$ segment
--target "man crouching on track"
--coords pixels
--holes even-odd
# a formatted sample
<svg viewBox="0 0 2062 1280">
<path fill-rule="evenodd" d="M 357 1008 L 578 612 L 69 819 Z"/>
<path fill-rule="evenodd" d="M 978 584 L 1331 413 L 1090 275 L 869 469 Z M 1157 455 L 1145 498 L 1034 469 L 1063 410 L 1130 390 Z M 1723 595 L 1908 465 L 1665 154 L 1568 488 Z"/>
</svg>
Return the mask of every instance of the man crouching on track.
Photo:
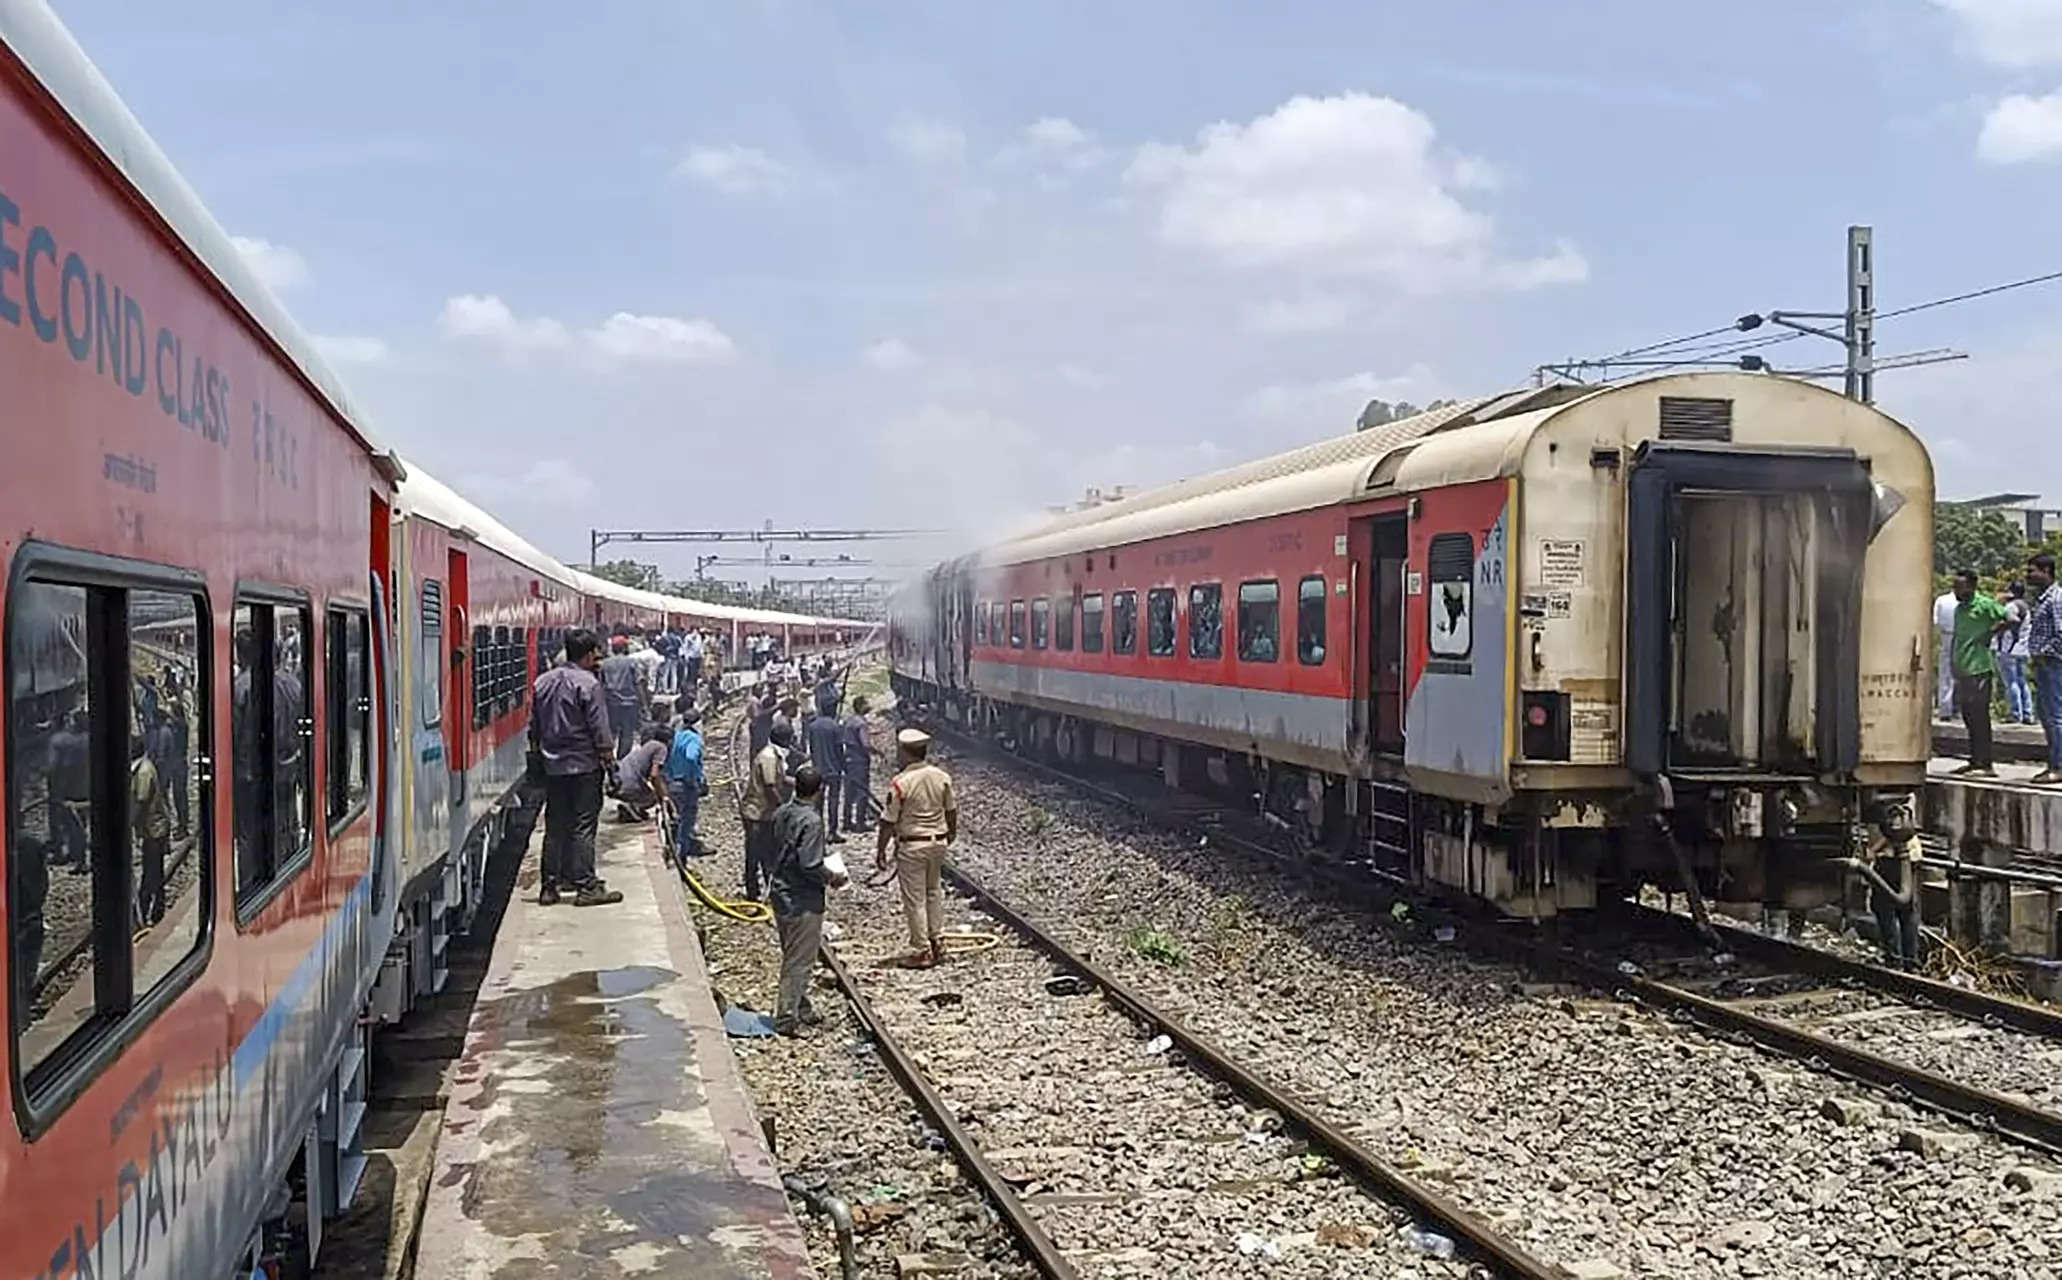
<svg viewBox="0 0 2062 1280">
<path fill-rule="evenodd" d="M 876 866 L 884 872 L 889 864 L 888 844 L 892 836 L 896 843 L 896 869 L 913 951 L 898 963 L 907 968 L 928 968 L 944 959 L 941 872 L 944 857 L 957 832 L 957 816 L 952 779 L 944 770 L 926 761 L 930 737 L 917 729 L 903 729 L 897 737 L 901 768 L 893 780 L 878 828 Z"/>
<path fill-rule="evenodd" d="M 843 871 L 825 860 L 826 831 L 823 817 L 816 807 L 824 780 L 815 765 L 803 764 L 794 775 L 794 793 L 775 813 L 771 823 L 774 850 L 769 871 L 770 899 L 780 943 L 781 955 L 774 1029 L 783 1036 L 799 1035 L 801 1026 L 822 1021 L 808 1000 L 808 983 L 821 946 L 826 886 L 843 884 Z"/>
<path fill-rule="evenodd" d="M 603 795 L 604 770 L 616 767 L 616 755 L 601 683 L 595 673 L 601 662 L 599 638 L 583 627 L 564 636 L 565 661 L 540 676 L 533 687 L 531 737 L 542 759 L 546 780 L 545 838 L 542 853 L 540 905 L 556 905 L 563 889 L 573 890 L 577 906 L 605 905 L 622 901 L 621 891 L 609 890 L 595 873 L 595 843 Z"/>
</svg>

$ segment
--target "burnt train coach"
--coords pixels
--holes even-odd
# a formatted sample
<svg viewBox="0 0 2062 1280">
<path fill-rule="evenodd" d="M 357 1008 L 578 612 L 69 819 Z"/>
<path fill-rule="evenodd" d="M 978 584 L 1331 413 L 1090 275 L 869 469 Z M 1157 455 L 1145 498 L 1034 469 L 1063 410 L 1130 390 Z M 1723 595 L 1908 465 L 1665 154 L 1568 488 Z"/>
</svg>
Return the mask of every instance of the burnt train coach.
<svg viewBox="0 0 2062 1280">
<path fill-rule="evenodd" d="M 1255 806 L 1318 850 L 1358 858 L 1520 916 L 1542 918 L 1683 877 L 1705 896 L 1800 909 L 1835 898 L 1870 805 L 1911 805 L 1929 751 L 1928 613 L 1933 474 L 1924 446 L 1878 410 L 1797 381 L 1749 374 L 1690 374 L 1601 388 L 1556 386 L 1467 402 L 1054 519 L 1017 537 L 932 569 L 892 601 L 890 648 L 898 692 L 940 716 L 1042 756 L 1158 768 L 1174 786 L 1212 790 Z"/>
</svg>

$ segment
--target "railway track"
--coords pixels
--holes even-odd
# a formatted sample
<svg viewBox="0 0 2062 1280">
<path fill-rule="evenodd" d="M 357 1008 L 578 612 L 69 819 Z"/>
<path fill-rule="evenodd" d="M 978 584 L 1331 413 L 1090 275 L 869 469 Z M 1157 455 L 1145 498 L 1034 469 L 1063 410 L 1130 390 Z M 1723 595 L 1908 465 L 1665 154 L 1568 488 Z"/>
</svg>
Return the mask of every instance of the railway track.
<svg viewBox="0 0 2062 1280">
<path fill-rule="evenodd" d="M 2062 1154 L 2062 1056 L 2045 1056 L 2062 1042 L 2062 1011 L 1970 990 L 1720 925 L 1727 943 L 1760 962 L 1751 967 L 1715 964 L 1707 954 L 1639 952 L 1641 960 L 1514 933 L 1466 914 L 1444 912 L 1385 877 L 1354 874 L 1350 869 L 1305 866 L 1321 883 L 1383 913 L 1402 903 L 1422 913 L 1430 909 L 1476 947 L 1501 959 L 1629 998 L 1727 1037 L 1743 1040 L 1913 1101 L 2052 1155 Z M 1849 992 L 1858 987 L 1872 988 L 1879 999 L 1865 1004 L 1848 996 L 1831 1016 L 1868 1012 L 1844 1025 L 1886 1020 L 1887 1000 L 1899 1000 L 1907 1013 L 1971 1024 L 2004 1041 L 2015 1035 L 2028 1060 L 2045 1079 L 2042 1102 L 2031 1102 L 2023 1090 L 2005 1091 L 1862 1045 L 1863 1036 L 1834 1036 L 1775 1010 L 1799 994 Z M 1012 756 L 1011 761 L 1084 790 L 1155 821 L 1169 823 L 1266 859 L 1284 863 L 1291 857 L 1257 836 L 1199 816 L 1174 814 L 1119 788 L 1107 786 L 1053 766 Z M 1634 917 L 1647 937 L 1676 928 L 1666 913 L 1635 907 Z M 1999 1058 L 2015 1056 L 2010 1046 L 1998 1048 Z"/>
<path fill-rule="evenodd" d="M 1291 938 L 1308 934 L 1309 943 L 1263 941 L 1259 960 L 1239 959 L 1239 966 L 1256 971 L 1249 984 L 1242 974 L 1228 983 L 1205 974 L 1192 979 L 1201 987 L 1173 1000 L 1235 1042 L 1245 1040 L 1239 1020 L 1263 1017 L 1284 969 L 1298 973 L 1298 986 L 1309 963 L 1289 957 L 1331 951 L 1342 937 L 1355 936 L 1348 918 L 1359 918 L 1361 932 L 1348 949 L 1398 956 L 1369 971 L 1363 958 L 1322 966 L 1329 976 L 1310 973 L 1313 986 L 1338 979 L 1340 970 L 1386 974 L 1371 985 L 1409 988 L 1433 981 L 1420 972 L 1427 967 L 1451 970 L 1458 953 L 1474 954 L 1477 977 L 1463 977 L 1463 984 L 1484 994 L 1463 997 L 1469 1006 L 1482 1005 L 1489 1026 L 1547 1024 L 1543 1036 L 1558 1036 L 1571 1029 L 1612 1028 L 1642 1043 L 1651 1037 L 1664 1041 L 1681 1055 L 1643 1085 L 1631 1081 L 1629 1114 L 1663 1116 L 1671 1108 L 1689 1103 L 1682 1087 L 1665 1079 L 1680 1070 L 1696 1091 L 1707 1115 L 1666 1117 L 1647 1163 L 1680 1165 L 1685 1138 L 1665 1136 L 1668 1127 L 1717 1142 L 1720 1160 L 1776 1160 L 1778 1146 L 1798 1146 L 1806 1169 L 1839 1168 L 1838 1176 L 1819 1178 L 1828 1187 L 1853 1175 L 1844 1171 L 1854 1160 L 1875 1168 L 1887 1160 L 1902 1185 L 1924 1185 L 1919 1170 L 1938 1162 L 1943 1179 L 1952 1161 L 1965 1188 L 1970 1169 L 1979 1170 L 1976 1194 L 1997 1196 L 2000 1201 L 2038 1215 L 2050 1212 L 2024 1198 L 2018 1188 L 2056 1189 L 2052 1152 L 2057 1132 L 2049 1098 L 2013 1092 L 2028 1088 L 2023 1070 L 2017 1084 L 1966 1078 L 1955 1059 L 1974 1031 L 2007 1038 L 2000 1062 L 2022 1053 L 2049 1054 L 2046 1011 L 2014 1001 L 2000 1005 L 1975 993 L 1945 997 L 1939 1005 L 1886 1015 L 1852 1018 L 1815 1028 L 1803 1010 L 1757 1003 L 1755 978 L 1776 978 L 1782 950 L 1771 947 L 1766 964 L 1743 943 L 1735 970 L 1747 978 L 1744 988 L 1696 988 L 1709 975 L 1672 972 L 1661 949 L 1641 952 L 1632 974 L 1617 968 L 1624 951 L 1602 956 L 1585 947 L 1543 941 L 1523 932 L 1450 915 L 1359 870 L 1316 876 L 1278 874 L 1285 855 L 1269 844 L 1266 833 L 1234 828 L 1235 819 L 1189 797 L 1169 797 L 1143 785 L 1138 793 L 1006 755 L 1008 765 L 1061 784 L 1064 793 L 1036 786 L 978 819 L 1019 821 L 1029 805 L 1040 845 L 1052 839 L 1082 851 L 1073 858 L 1057 856 L 1052 861 L 1068 865 L 1068 870 L 984 858 L 983 877 L 997 871 L 1014 896 L 1028 886 L 1031 898 L 1070 914 L 1099 918 L 1069 922 L 1067 933 L 1076 947 L 1098 945 L 1083 935 L 1101 932 L 1105 948 L 1127 909 L 1149 918 L 1160 912 L 1185 923 L 1192 948 L 1204 952 L 1208 944 L 1197 939 L 1196 919 L 1215 908 L 1167 902 L 1187 886 L 1199 897 L 1227 894 L 1234 905 L 1244 896 L 1268 902 L 1267 919 Z M 1394 1034 L 1399 1017 L 1346 1015 L 1332 1035 L 1348 1039 L 1309 1042 L 1326 1069 L 1335 1071 L 1341 1058 L 1357 1073 L 1367 1046 L 1348 1043 L 1354 1036 Z M 1948 1031 L 1938 1070 L 1927 1071 L 1923 1062 L 1898 1061 L 1887 1047 L 1869 1041 L 1878 1028 L 1910 1024 L 1921 1041 L 1928 1032 Z M 1734 1123 L 1708 1113 L 1748 1105 L 1791 1114 L 1768 1131 L 1785 1137 L 1742 1149 L 1734 1138 L 1708 1131 Z M 1551 1129 L 1517 1146 L 1531 1151 L 1535 1168 L 1542 1153 L 1552 1153 L 1556 1165 L 1575 1147 L 1593 1152 L 1622 1146 L 1625 1133 L 1599 1140 L 1581 1124 L 1554 1136 Z M 1854 1002 L 1886 1003 L 1894 997 L 1859 985 L 1858 967 L 1828 959 L 1824 976 L 1791 979 Z M 1113 804 L 1155 828 L 1183 833 L 1183 840 L 1143 838 L 1134 856 L 1145 865 L 1114 867 L 1105 848 L 1129 847 L 1127 820 L 1085 816 Z M 1508 1082 L 1489 1085 L 1496 1107 L 1518 1111 L 1525 1090 L 1540 1088 L 1533 1064 L 1513 1062 Z M 1310 925 L 1280 914 L 1284 902 L 1302 895 L 1322 904 L 1312 909 L 1324 922 Z M 1795 1191 L 1777 1199 L 1803 1218 L 1835 1212 L 1817 1203 L 1825 1192 L 1812 1192 L 1802 1208 Z M 1629 1245 L 1608 1250 L 1623 1260 L 1636 1259 L 1641 1242 L 1657 1233 L 1626 1223 Z M 1656 1247 L 1645 1269 L 1658 1266 L 1667 1274 L 1702 1274 Z M 1855 1241 L 1849 1246 L 1857 1256 L 1892 1256 L 1895 1241 Z M 1664 1177 L 1636 1169 L 1610 1174 L 1610 1182 L 1665 1185 Z M 1804 1063 L 1805 1071 L 1766 1069 L 1757 1049 Z M 1598 1053 L 1625 1058 L 1607 1042 L 1575 1050 L 1575 1071 Z M 1083 847 L 1080 823 L 1095 829 L 1117 828 L 1111 846 L 1098 839 Z M 1685 1173 L 1699 1183 L 1707 1183 L 1712 1154 L 1691 1160 Z M 1294 1084 L 1322 1089 L 1323 1071 L 1288 1072 Z M 1565 1195 L 1530 1197 L 1552 1215 L 1565 1213 Z M 1195 850 L 1197 842 L 1238 850 L 1228 858 L 1204 858 Z M 1067 827 L 1042 831 L 1049 811 L 1078 815 Z M 1803 1267 L 1774 1264 L 1773 1274 L 1817 1274 L 1818 1257 Z M 1145 881 L 1130 900 L 1147 904 L 1128 908 L 1115 902 L 1127 892 L 1119 882 Z M 1553 1089 L 1594 1096 L 1602 1086 L 1554 1083 Z M 1488 995 L 1484 980 L 1509 987 L 1509 1004 Z M 1744 1172 L 1751 1186 L 1765 1189 L 1773 1175 Z M 1085 810 L 1058 800 L 1060 794 L 1089 798 Z M 1261 1007 L 1240 1007 L 1239 996 L 1250 999 L 1256 989 L 1263 994 Z M 1262 882 L 1302 884 L 1301 889 L 1243 887 Z M 1853 1081 L 1867 1085 L 1878 1097 L 1853 1097 Z M 2044 1154 L 2016 1156 L 1999 1139 Z M 1846 1128 L 1857 1113 L 1875 1117 L 1863 1128 Z M 1933 1157 L 1934 1139 L 1960 1155 Z M 1469 1151 L 1487 1161 L 1492 1155 L 1463 1139 Z M 1516 970 L 1500 980 L 1493 975 L 1497 963 Z M 1832 1143 L 1854 1143 L 1849 1153 L 1826 1150 Z M 1538 1011 L 1507 1018 L 1515 1007 L 1528 1005 Z M 1468 1037 L 1447 1036 L 1443 1028 L 1429 1034 L 1433 1041 Z M 1092 881 L 1080 887 L 1066 882 L 1069 874 Z M 1989 1228 L 1970 1227 L 1980 1245 Z M 1403 924 L 1389 917 L 1398 908 L 1408 914 Z M 1931 985 L 1919 979 L 1911 988 L 1923 994 Z M 1353 1089 L 1330 1102 L 1352 1101 Z M 1269 967 L 1269 950 L 1284 960 Z M 1982 1181 L 1991 1180 L 1994 1191 L 1981 1192 Z M 1527 1233 L 1524 1243 L 1535 1246 L 1539 1237 Z M 1448 1066 L 1425 1068 L 1442 1077 Z M 1370 944 L 1361 941 L 1376 935 L 1388 940 Z M 1401 961 L 1413 951 L 1427 959 Z M 1879 1274 L 1916 1274 L 1928 1272 L 1898 1270 Z M 1680 1217 L 1695 1217 L 1691 1208 L 1682 1207 Z M 1435 1096 L 1434 1107 L 1450 1105 Z"/>
<path fill-rule="evenodd" d="M 871 912 L 822 956 L 860 1029 L 1011 1237 L 1025 1266 L 1050 1280 L 1109 1274 L 1206 1274 L 1254 1259 L 1320 1276 L 1342 1260 L 1391 1274 L 1452 1256 L 1468 1275 L 1544 1280 L 1565 1274 L 1406 1169 L 1400 1156 L 1383 1154 L 1085 956 L 956 868 L 947 879 L 964 906 L 1003 926 L 994 949 L 921 973 L 861 965 L 843 958 L 858 949 L 891 955 L 899 942 L 893 910 Z M 743 721 L 724 734 L 731 796 L 742 791 Z M 1169 1225 L 1181 1217 L 1210 1224 L 1192 1235 Z"/>
</svg>

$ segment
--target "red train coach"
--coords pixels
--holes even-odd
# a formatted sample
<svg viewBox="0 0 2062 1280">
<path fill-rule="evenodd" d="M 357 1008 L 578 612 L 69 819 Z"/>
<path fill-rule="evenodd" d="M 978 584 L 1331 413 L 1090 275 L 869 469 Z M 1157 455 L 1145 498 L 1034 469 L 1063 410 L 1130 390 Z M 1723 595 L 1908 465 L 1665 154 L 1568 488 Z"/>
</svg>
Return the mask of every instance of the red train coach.
<svg viewBox="0 0 2062 1280">
<path fill-rule="evenodd" d="M 1928 751 L 1923 675 L 1929 581 L 1907 570 L 1930 554 L 1931 465 L 1915 436 L 1878 411 L 1797 381 L 1700 373 L 1612 387 L 1553 387 L 1472 401 L 1066 516 L 931 572 L 892 602 L 892 648 L 898 691 L 949 718 L 1043 755 L 1158 767 L 1170 783 L 1247 802 L 1324 850 L 1365 858 L 1522 916 L 1547 916 L 1691 872 L 1694 891 L 1794 910 L 1834 899 L 1864 814 L 1877 805 L 1910 806 Z"/>
<path fill-rule="evenodd" d="M 0 832 L 7 1030 L 0 1051 L 7 1087 L 0 1103 L 0 1275 L 186 1277 L 223 1274 L 264 1254 L 259 1224 L 301 1156 L 311 1203 L 321 1208 L 353 1171 L 349 1133 L 338 1129 L 360 1060 L 357 1015 L 392 930 L 393 878 L 378 799 L 386 766 L 385 539 L 398 464 L 369 439 L 338 385 L 56 20 L 37 4 L 0 6 L 0 379 L 7 387 L 4 556 L 6 814 Z"/>
</svg>

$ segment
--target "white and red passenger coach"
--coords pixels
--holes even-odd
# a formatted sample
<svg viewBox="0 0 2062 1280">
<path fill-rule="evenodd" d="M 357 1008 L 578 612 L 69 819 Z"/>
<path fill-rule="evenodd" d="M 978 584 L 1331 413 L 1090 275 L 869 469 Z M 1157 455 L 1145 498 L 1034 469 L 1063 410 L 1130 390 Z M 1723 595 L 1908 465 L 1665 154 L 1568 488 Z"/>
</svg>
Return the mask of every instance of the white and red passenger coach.
<svg viewBox="0 0 2062 1280">
<path fill-rule="evenodd" d="M 1359 858 L 1518 915 L 1548 916 L 1683 873 L 1708 896 L 1797 909 L 1836 897 L 1864 817 L 1876 804 L 1911 806 L 1929 752 L 1928 635 L 1933 481 L 1927 452 L 1913 433 L 1875 409 L 1794 380 L 1747 374 L 1691 374 L 1604 388 L 1558 386 L 1475 400 L 1066 515 L 930 571 L 891 602 L 891 648 L 898 691 L 939 715 L 1041 755 L 1156 767 L 1176 786 L 1214 791 L 1298 831 L 1313 849 Z"/>
<path fill-rule="evenodd" d="M 362 1172 L 368 1035 L 445 981 L 447 945 L 479 906 L 484 868 L 524 776 L 530 686 L 570 626 L 696 626 L 728 638 L 739 655 L 747 634 L 770 633 L 801 654 L 859 639 L 862 623 L 716 605 L 620 587 L 570 569 L 377 443 L 340 383 L 50 12 L 33 0 L 0 1 L 0 440 L 0 666 L 8 699 L 0 743 L 6 814 L 0 825 L 0 990 L 6 1009 L 0 1064 L 0 1277 L 156 1280 L 238 1277 L 313 1253 Z"/>
</svg>

